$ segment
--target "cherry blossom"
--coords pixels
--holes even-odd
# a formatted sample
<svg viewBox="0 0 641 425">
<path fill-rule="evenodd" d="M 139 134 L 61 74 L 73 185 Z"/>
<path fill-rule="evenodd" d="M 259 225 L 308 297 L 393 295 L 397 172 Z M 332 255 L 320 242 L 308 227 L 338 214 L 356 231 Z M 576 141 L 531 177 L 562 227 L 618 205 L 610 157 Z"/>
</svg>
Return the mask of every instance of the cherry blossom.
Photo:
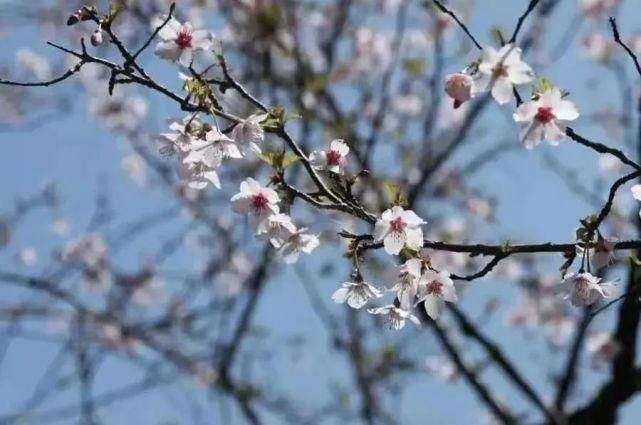
<svg viewBox="0 0 641 425">
<path fill-rule="evenodd" d="M 263 121 L 267 118 L 268 114 L 253 114 L 243 122 L 236 125 L 231 134 L 231 138 L 237 143 L 243 154 L 245 154 L 248 149 L 260 154 L 261 150 L 258 144 L 264 140 L 264 132 L 260 124 Z"/>
<path fill-rule="evenodd" d="M 274 248 L 279 248 L 293 235 L 298 231 L 290 216 L 281 213 L 271 215 L 267 218 L 266 231 L 266 235 Z"/>
<path fill-rule="evenodd" d="M 446 77 L 445 84 L 445 91 L 450 98 L 453 99 L 453 106 L 456 110 L 465 102 L 473 97 L 475 89 L 474 80 L 471 76 L 464 73 L 457 73 L 455 74 L 451 74 Z"/>
<path fill-rule="evenodd" d="M 359 309 L 367 303 L 369 299 L 375 298 L 379 298 L 383 296 L 382 292 L 362 279 L 361 277 L 357 277 L 353 282 L 344 282 L 341 287 L 334 292 L 332 296 L 333 301 L 341 304 L 346 303 L 351 307 L 355 309 Z"/>
<path fill-rule="evenodd" d="M 172 17 L 166 25 L 162 28 L 158 34 L 162 41 L 156 46 L 155 53 L 162 58 L 172 62 L 179 62 L 182 66 L 187 67 L 192 63 L 196 52 L 209 50 L 213 44 L 213 36 L 209 31 L 203 30 L 198 30 L 194 31 L 191 23 L 186 22 L 182 25 L 179 21 Z M 158 27 L 164 22 L 164 18 L 157 18 L 153 24 L 154 29 Z"/>
<path fill-rule="evenodd" d="M 609 61 L 616 52 L 616 43 L 608 37 L 602 34 L 595 33 L 587 36 L 583 41 L 583 53 L 590 59 L 599 62 L 605 63 Z"/>
<path fill-rule="evenodd" d="M 604 14 L 609 12 L 617 6 L 620 2 L 620 0 L 579 0 L 579 6 L 582 12 L 585 16 L 593 19 L 597 19 Z"/>
<path fill-rule="evenodd" d="M 161 144 L 159 151 L 164 155 L 171 155 L 178 152 L 188 152 L 191 148 L 195 140 L 194 134 L 198 132 L 202 129 L 202 123 L 190 114 L 181 121 L 175 120 L 169 120 L 169 129 L 173 132 L 169 133 L 163 133 L 159 135 L 158 140 Z"/>
<path fill-rule="evenodd" d="M 382 315 L 386 315 L 386 321 L 390 329 L 398 330 L 402 329 L 405 325 L 406 320 L 409 320 L 416 325 L 420 327 L 420 322 L 418 318 L 409 311 L 408 311 L 391 304 L 380 307 L 368 309 L 369 314 Z"/>
<path fill-rule="evenodd" d="M 232 207 L 235 212 L 243 214 L 247 214 L 252 218 L 256 228 L 257 234 L 265 233 L 267 230 L 266 220 L 270 215 L 279 213 L 279 208 L 277 204 L 279 201 L 279 197 L 275 190 L 266 187 L 262 187 L 257 181 L 250 177 L 240 183 L 240 192 L 235 195 L 231 198 Z"/>
<path fill-rule="evenodd" d="M 588 306 L 602 300 L 614 297 L 618 291 L 615 282 L 605 282 L 601 283 L 601 279 L 589 273 L 581 273 L 577 274 L 571 273 L 562 281 L 562 290 L 565 295 L 564 298 L 569 299 L 572 305 L 577 306 Z"/>
<path fill-rule="evenodd" d="M 220 180 L 217 171 L 220 163 L 211 164 L 205 161 L 204 157 L 200 155 L 188 155 L 183 159 L 181 171 L 187 182 L 189 188 L 200 190 L 205 189 L 210 184 L 219 189 L 221 188 Z"/>
<path fill-rule="evenodd" d="M 329 150 L 325 151 L 313 151 L 310 155 L 310 162 L 315 169 L 320 170 L 325 170 L 340 174 L 342 174 L 346 161 L 346 157 L 350 150 L 346 143 L 340 139 L 331 141 Z"/>
<path fill-rule="evenodd" d="M 191 144 L 191 148 L 188 157 L 195 157 L 203 160 L 209 165 L 213 166 L 221 163 L 223 159 L 228 158 L 238 159 L 243 157 L 234 140 L 223 134 L 217 128 L 213 128 L 206 133 L 205 139 L 194 139 Z"/>
<path fill-rule="evenodd" d="M 399 281 L 389 290 L 396 291 L 401 307 L 405 309 L 410 309 L 414 304 L 418 289 L 419 281 L 421 277 L 422 264 L 421 260 L 413 258 L 407 261 L 399 267 Z"/>
<path fill-rule="evenodd" d="M 521 127 L 520 139 L 527 149 L 532 149 L 544 139 L 553 145 L 557 145 L 566 138 L 565 131 L 560 125 L 561 123 L 574 120 L 578 118 L 579 114 L 574 104 L 570 101 L 563 99 L 563 94 L 559 88 L 555 87 L 540 94 L 538 99 L 520 105 L 513 117 L 516 122 L 520 123 Z"/>
<path fill-rule="evenodd" d="M 530 83 L 534 78 L 534 74 L 530 66 L 521 60 L 521 49 L 511 44 L 507 44 L 498 51 L 492 47 L 485 47 L 482 58 L 478 68 L 480 75 L 476 81 L 478 87 L 490 91 L 495 100 L 500 104 L 508 103 L 513 97 L 514 86 Z"/>
<path fill-rule="evenodd" d="M 440 316 L 443 306 L 443 302 L 457 302 L 458 300 L 455 287 L 449 272 L 445 271 L 436 272 L 432 270 L 428 270 L 422 276 L 419 283 L 419 292 L 418 294 L 419 302 L 423 301 L 425 310 L 430 317 L 435 320 Z"/>
<path fill-rule="evenodd" d="M 589 249 L 590 261 L 591 266 L 596 270 L 600 269 L 611 264 L 615 259 L 614 248 L 617 242 L 619 241 L 618 238 L 610 237 L 606 238 L 600 237 L 595 241 L 596 245 L 594 247 Z M 582 255 L 584 250 L 582 247 L 577 246 L 577 254 Z"/>
<path fill-rule="evenodd" d="M 398 255 L 404 246 L 417 251 L 423 246 L 423 234 L 421 226 L 426 223 L 411 210 L 405 210 L 399 206 L 395 206 L 392 208 L 384 211 L 380 219 L 376 222 L 374 232 L 374 239 L 377 241 L 383 241 L 385 250 L 389 255 Z"/>
<path fill-rule="evenodd" d="M 585 348 L 589 355 L 594 366 L 597 366 L 601 363 L 610 363 L 621 350 L 621 345 L 610 333 L 604 332 L 599 332 L 589 335 L 586 339 Z"/>
<path fill-rule="evenodd" d="M 286 240 L 282 244 L 279 252 L 283 260 L 287 264 L 292 264 L 298 261 L 299 256 L 301 252 L 309 254 L 320 245 L 320 241 L 317 235 L 307 233 L 308 228 L 300 228 L 295 232 Z"/>
</svg>

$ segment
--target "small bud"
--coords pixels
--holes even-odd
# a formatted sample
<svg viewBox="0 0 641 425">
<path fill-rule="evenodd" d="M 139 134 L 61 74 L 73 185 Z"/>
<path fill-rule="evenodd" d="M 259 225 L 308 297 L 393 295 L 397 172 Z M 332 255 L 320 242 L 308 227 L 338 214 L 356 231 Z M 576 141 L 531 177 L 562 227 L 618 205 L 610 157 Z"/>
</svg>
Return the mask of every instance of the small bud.
<svg viewBox="0 0 641 425">
<path fill-rule="evenodd" d="M 455 74 L 451 74 L 446 77 L 445 90 L 448 95 L 454 102 L 454 108 L 456 109 L 472 97 L 473 79 L 469 75 L 462 73 Z"/>
<path fill-rule="evenodd" d="M 92 35 L 90 40 L 92 45 L 94 46 L 98 46 L 102 44 L 103 43 L 103 39 L 102 30 L 98 29 Z"/>
<path fill-rule="evenodd" d="M 71 26 L 77 24 L 80 20 L 78 13 L 75 13 L 69 17 L 67 21 L 67 26 Z"/>
</svg>

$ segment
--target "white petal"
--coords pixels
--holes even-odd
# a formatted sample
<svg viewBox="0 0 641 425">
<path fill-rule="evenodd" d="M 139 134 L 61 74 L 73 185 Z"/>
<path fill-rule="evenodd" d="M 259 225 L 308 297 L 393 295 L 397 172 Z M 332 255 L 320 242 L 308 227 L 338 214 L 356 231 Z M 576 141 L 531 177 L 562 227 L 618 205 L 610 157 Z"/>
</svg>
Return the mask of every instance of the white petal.
<svg viewBox="0 0 641 425">
<path fill-rule="evenodd" d="M 406 236 L 406 245 L 411 249 L 418 251 L 423 247 L 423 231 L 419 228 L 407 228 L 405 232 Z"/>
<path fill-rule="evenodd" d="M 432 319 L 436 320 L 440 316 L 442 309 L 443 304 L 441 300 L 437 297 L 433 295 L 430 295 L 425 298 L 424 303 L 424 307 L 426 312 Z"/>
<path fill-rule="evenodd" d="M 155 53 L 160 57 L 167 60 L 173 62 L 177 61 L 180 57 L 182 52 L 180 48 L 172 41 L 163 41 L 157 44 L 155 49 Z"/>
<path fill-rule="evenodd" d="M 380 241 L 384 239 L 388 233 L 390 229 L 390 223 L 387 221 L 380 220 L 375 223 L 374 232 L 374 240 L 376 241 Z M 641 185 L 639 185 L 640 189 L 641 191 Z"/>
<path fill-rule="evenodd" d="M 393 255 L 398 255 L 403 248 L 405 244 L 405 232 L 389 232 L 384 239 L 384 244 L 385 250 L 388 254 Z"/>
<path fill-rule="evenodd" d="M 341 304 L 346 302 L 349 291 L 349 287 L 341 287 L 335 291 L 332 296 L 332 300 L 337 303 Z"/>
<path fill-rule="evenodd" d="M 565 132 L 558 126 L 556 122 L 552 121 L 543 126 L 545 138 L 549 143 L 553 145 L 557 145 L 566 138 Z"/>
<path fill-rule="evenodd" d="M 494 99 L 500 104 L 505 104 L 511 101 L 513 97 L 513 85 L 510 81 L 505 78 L 499 78 L 494 81 L 493 86 L 491 92 Z"/>
</svg>

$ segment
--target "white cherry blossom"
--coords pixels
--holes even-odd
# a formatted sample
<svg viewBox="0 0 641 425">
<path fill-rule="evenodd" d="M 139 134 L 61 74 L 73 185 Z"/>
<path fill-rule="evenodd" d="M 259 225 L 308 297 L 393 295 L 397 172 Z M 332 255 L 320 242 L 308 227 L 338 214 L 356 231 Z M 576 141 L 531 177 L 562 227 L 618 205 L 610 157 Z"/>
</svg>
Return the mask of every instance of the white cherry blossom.
<svg viewBox="0 0 641 425">
<path fill-rule="evenodd" d="M 272 245 L 276 248 L 280 248 L 291 236 L 297 232 L 297 229 L 290 216 L 282 213 L 270 215 L 267 219 L 266 228 L 266 235 Z"/>
<path fill-rule="evenodd" d="M 440 316 L 443 308 L 444 302 L 457 302 L 458 300 L 455 287 L 449 272 L 445 271 L 436 272 L 432 270 L 428 270 L 423 274 L 419 283 L 419 292 L 418 294 L 419 302 L 423 301 L 425 310 L 430 317 L 435 320 Z"/>
<path fill-rule="evenodd" d="M 611 264 L 615 260 L 614 247 L 619 242 L 618 238 L 610 237 L 602 238 L 604 237 L 600 237 L 595 242 L 595 246 L 589 249 L 590 261 L 591 266 L 596 270 L 600 269 Z M 584 249 L 577 245 L 577 255 L 582 256 Z"/>
<path fill-rule="evenodd" d="M 399 281 L 389 290 L 396 291 L 401 307 L 405 309 L 410 309 L 414 304 L 418 289 L 419 281 L 421 277 L 422 262 L 418 259 L 414 258 L 407 261 L 399 267 Z"/>
<path fill-rule="evenodd" d="M 374 237 L 376 241 L 383 241 L 385 250 L 389 255 L 398 255 L 404 246 L 414 250 L 419 250 L 423 244 L 423 234 L 421 226 L 426 223 L 411 210 L 405 210 L 399 206 L 395 206 L 392 208 L 384 211 L 380 219 L 376 222 L 374 232 Z"/>
<path fill-rule="evenodd" d="M 308 228 L 300 228 L 295 232 L 286 240 L 283 242 L 279 252 L 283 260 L 287 264 L 292 264 L 298 261 L 299 256 L 301 252 L 304 253 L 309 254 L 320 245 L 320 241 L 317 235 L 307 233 Z"/>
<path fill-rule="evenodd" d="M 420 322 L 418 318 L 409 311 L 398 307 L 392 304 L 367 310 L 370 314 L 381 315 L 386 315 L 386 321 L 390 329 L 398 330 L 402 329 L 405 325 L 406 320 L 409 320 L 416 325 L 420 327 Z"/>
<path fill-rule="evenodd" d="M 621 345 L 610 333 L 604 332 L 598 332 L 592 334 L 587 337 L 585 346 L 586 350 L 591 357 L 591 361 L 594 366 L 610 363 L 621 350 Z"/>
<path fill-rule="evenodd" d="M 221 163 L 224 158 L 232 158 L 237 159 L 242 158 L 242 154 L 233 140 L 219 131 L 217 128 L 213 128 L 206 133 L 205 139 L 196 139 L 192 141 L 190 151 L 187 157 L 195 157 L 201 159 L 209 165 L 214 166 Z"/>
<path fill-rule="evenodd" d="M 258 114 L 254 114 L 249 117 L 243 122 L 236 125 L 232 131 L 231 136 L 239 146 L 244 155 L 248 149 L 260 154 L 261 150 L 258 144 L 264 140 L 264 132 L 260 124 L 260 123 L 266 119 L 268 115 L 260 113 Z"/>
<path fill-rule="evenodd" d="M 161 30 L 158 34 L 162 41 L 158 43 L 155 49 L 155 53 L 162 58 L 172 62 L 179 62 L 182 66 L 187 67 L 192 63 L 196 52 L 209 50 L 213 44 L 213 35 L 207 30 L 194 30 L 190 22 L 186 22 L 182 25 L 179 21 L 172 17 L 166 25 Z M 165 18 L 157 18 L 153 23 L 154 29 L 160 26 Z"/>
<path fill-rule="evenodd" d="M 562 281 L 562 290 L 565 299 L 569 299 L 572 305 L 577 306 L 588 306 L 605 299 L 609 299 L 615 297 L 618 292 L 618 288 L 614 282 L 605 282 L 601 283 L 601 279 L 589 273 L 581 273 L 577 274 L 571 273 Z"/>
<path fill-rule="evenodd" d="M 483 55 L 478 68 L 480 75 L 476 82 L 479 88 L 486 90 L 490 90 L 493 97 L 499 104 L 505 104 L 512 100 L 514 86 L 530 83 L 534 79 L 534 74 L 530 66 L 521 60 L 521 49 L 511 44 L 507 44 L 498 51 L 492 47 L 488 47 L 484 48 Z"/>
<path fill-rule="evenodd" d="M 192 145 L 195 140 L 194 134 L 202 129 L 202 123 L 191 115 L 190 115 L 181 120 L 169 120 L 169 125 L 170 133 L 163 133 L 159 135 L 158 140 L 161 144 L 161 146 L 159 150 L 161 154 L 170 155 L 180 152 L 187 152 L 191 149 Z"/>
<path fill-rule="evenodd" d="M 557 145 L 566 138 L 565 129 L 560 125 L 564 122 L 572 121 L 578 118 L 579 114 L 573 102 L 564 99 L 561 90 L 555 87 L 541 94 L 537 100 L 524 103 L 519 106 L 513 117 L 516 122 L 520 123 L 521 127 L 520 139 L 527 149 L 531 149 L 540 143 L 544 139 L 553 145 Z"/>
<path fill-rule="evenodd" d="M 346 303 L 351 307 L 355 309 L 359 309 L 365 305 L 371 298 L 379 298 L 383 296 L 382 292 L 370 284 L 366 282 L 361 278 L 357 278 L 352 282 L 344 282 L 341 287 L 334 292 L 332 296 L 333 301 L 341 304 Z"/>
<path fill-rule="evenodd" d="M 579 0 L 579 6 L 582 12 L 585 16 L 593 19 L 597 19 L 604 14 L 609 12 L 616 7 L 617 7 L 621 0 Z"/>
<path fill-rule="evenodd" d="M 199 190 L 205 189 L 211 184 L 218 189 L 220 189 L 221 185 L 217 170 L 220 164 L 221 163 L 211 164 L 207 163 L 202 156 L 196 155 L 188 155 L 183 160 L 181 170 L 183 177 L 187 182 L 188 187 Z"/>
<path fill-rule="evenodd" d="M 232 207 L 235 212 L 243 214 L 248 214 L 252 219 L 256 227 L 257 234 L 261 234 L 267 232 L 267 219 L 270 215 L 279 213 L 279 208 L 277 204 L 279 201 L 279 197 L 275 190 L 260 185 L 257 181 L 252 178 L 248 178 L 240 184 L 240 192 L 231 198 Z"/>
<path fill-rule="evenodd" d="M 330 144 L 330 148 L 326 151 L 313 151 L 310 155 L 310 162 L 315 169 L 320 170 L 325 170 L 340 174 L 342 174 L 346 161 L 346 157 L 349 153 L 350 149 L 344 141 L 340 139 L 335 139 Z"/>
</svg>

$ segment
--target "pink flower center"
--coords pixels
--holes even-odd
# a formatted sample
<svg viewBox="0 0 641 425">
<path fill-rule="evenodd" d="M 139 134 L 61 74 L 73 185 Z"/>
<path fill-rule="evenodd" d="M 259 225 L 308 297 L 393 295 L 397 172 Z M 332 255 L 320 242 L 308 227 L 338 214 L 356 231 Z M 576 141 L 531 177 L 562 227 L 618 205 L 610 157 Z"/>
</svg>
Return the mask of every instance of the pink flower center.
<svg viewBox="0 0 641 425">
<path fill-rule="evenodd" d="M 262 210 L 266 209 L 269 203 L 269 201 L 265 195 L 261 192 L 260 192 L 252 197 L 252 207 L 256 210 L 262 211 Z"/>
<path fill-rule="evenodd" d="M 552 107 L 539 107 L 535 117 L 537 121 L 542 122 L 540 123 L 546 124 L 556 118 L 552 111 Z"/>
<path fill-rule="evenodd" d="M 508 77 L 508 66 L 503 64 L 498 64 L 494 67 L 493 71 L 493 75 L 495 78 L 504 77 Z"/>
<path fill-rule="evenodd" d="M 192 41 L 193 37 L 190 29 L 182 27 L 175 41 L 176 43 L 181 49 L 190 48 L 192 47 Z"/>
<path fill-rule="evenodd" d="M 407 223 L 405 223 L 401 217 L 396 218 L 390 222 L 391 230 L 396 233 L 402 233 L 405 229 L 407 227 Z"/>
<path fill-rule="evenodd" d="M 435 294 L 439 295 L 442 294 L 442 289 L 443 285 L 441 282 L 437 281 L 431 281 L 427 286 L 427 293 L 430 294 Z"/>
<path fill-rule="evenodd" d="M 334 150 L 328 150 L 326 154 L 326 160 L 328 164 L 328 165 L 333 166 L 340 165 L 340 161 L 342 156 L 338 151 Z"/>
</svg>

